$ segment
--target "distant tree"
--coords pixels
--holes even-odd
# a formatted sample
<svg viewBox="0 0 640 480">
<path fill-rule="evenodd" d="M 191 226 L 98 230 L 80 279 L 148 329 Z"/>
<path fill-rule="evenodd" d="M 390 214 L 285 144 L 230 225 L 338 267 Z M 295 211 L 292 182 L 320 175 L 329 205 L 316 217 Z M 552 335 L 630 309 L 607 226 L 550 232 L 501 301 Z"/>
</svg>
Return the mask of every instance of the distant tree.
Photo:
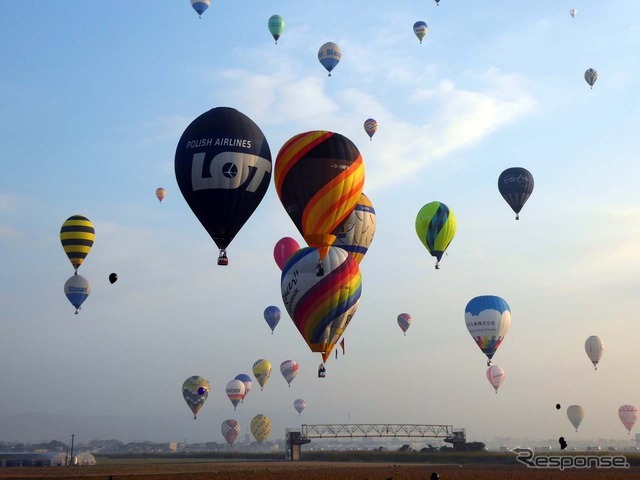
<svg viewBox="0 0 640 480">
<path fill-rule="evenodd" d="M 401 452 L 410 452 L 414 450 L 407 444 L 403 444 L 398 451 Z"/>
</svg>

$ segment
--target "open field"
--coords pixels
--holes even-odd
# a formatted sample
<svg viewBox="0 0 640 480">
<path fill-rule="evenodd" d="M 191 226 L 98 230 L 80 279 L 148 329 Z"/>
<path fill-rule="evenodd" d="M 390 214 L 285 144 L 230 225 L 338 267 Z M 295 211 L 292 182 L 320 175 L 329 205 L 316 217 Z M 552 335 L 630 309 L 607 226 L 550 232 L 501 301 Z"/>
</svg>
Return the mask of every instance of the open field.
<svg viewBox="0 0 640 480">
<path fill-rule="evenodd" d="M 596 480 L 640 479 L 640 466 L 626 469 L 610 469 L 550 470 L 530 469 L 520 465 L 477 465 L 427 464 L 301 461 L 297 462 L 273 461 L 243 461 L 169 462 L 165 460 L 158 462 L 140 459 L 136 461 L 132 459 L 125 462 L 107 462 L 91 467 L 40 467 L 0 469 L 0 479 L 51 479 L 158 480 L 239 480 L 243 479 L 268 480 L 323 480 L 327 479 L 346 480 L 428 480 L 433 472 L 437 472 L 442 480 L 493 480 L 498 479 L 521 480 L 554 480 L 558 479 L 573 480 L 591 479 Z"/>
</svg>

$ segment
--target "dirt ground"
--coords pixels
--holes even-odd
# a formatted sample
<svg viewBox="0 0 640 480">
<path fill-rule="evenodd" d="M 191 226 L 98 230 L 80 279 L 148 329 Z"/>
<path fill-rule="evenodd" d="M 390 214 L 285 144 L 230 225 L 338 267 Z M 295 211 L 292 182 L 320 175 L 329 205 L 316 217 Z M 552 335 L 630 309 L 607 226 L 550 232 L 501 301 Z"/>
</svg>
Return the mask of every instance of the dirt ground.
<svg viewBox="0 0 640 480">
<path fill-rule="evenodd" d="M 440 480 L 559 480 L 628 480 L 640 478 L 640 467 L 601 470 L 595 469 L 550 470 L 530 469 L 523 466 L 491 466 L 416 464 L 390 464 L 315 462 L 274 462 L 234 462 L 127 464 L 67 467 L 0 468 L 0 479 L 47 479 L 160 480 L 296 480 L 300 479 L 311 480 L 429 480 L 433 472 L 438 473 Z"/>
</svg>

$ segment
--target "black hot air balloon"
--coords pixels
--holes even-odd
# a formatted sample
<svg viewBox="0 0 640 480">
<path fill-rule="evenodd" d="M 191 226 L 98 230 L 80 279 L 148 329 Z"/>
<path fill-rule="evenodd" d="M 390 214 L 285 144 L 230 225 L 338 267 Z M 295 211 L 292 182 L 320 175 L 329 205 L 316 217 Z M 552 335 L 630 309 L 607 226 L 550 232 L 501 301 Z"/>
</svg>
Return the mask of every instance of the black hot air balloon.
<svg viewBox="0 0 640 480">
<path fill-rule="evenodd" d="M 270 182 L 272 166 L 270 149 L 263 132 L 249 117 L 234 109 L 226 107 L 217 107 L 199 116 L 186 128 L 178 143 L 175 156 L 175 172 L 178 185 L 185 199 L 196 216 L 220 249 L 218 265 L 227 265 L 228 261 L 225 250 L 241 228 L 256 209 L 264 196 Z"/>
<path fill-rule="evenodd" d="M 513 167 L 507 169 L 500 174 L 498 181 L 499 192 L 516 214 L 516 220 L 519 220 L 519 213 L 528 199 L 532 192 L 534 187 L 534 180 L 532 174 L 524 168 L 520 167 Z"/>
<path fill-rule="evenodd" d="M 116 273 L 111 273 L 109 276 L 109 280 L 111 284 L 114 284 L 118 279 L 118 277 Z"/>
</svg>

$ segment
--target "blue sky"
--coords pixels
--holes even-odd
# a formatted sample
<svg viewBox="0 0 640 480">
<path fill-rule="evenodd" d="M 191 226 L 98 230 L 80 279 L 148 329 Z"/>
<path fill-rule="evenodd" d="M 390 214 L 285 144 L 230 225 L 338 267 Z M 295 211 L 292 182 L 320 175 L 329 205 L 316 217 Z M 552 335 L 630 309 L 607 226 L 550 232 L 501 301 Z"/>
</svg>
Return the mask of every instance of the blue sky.
<svg viewBox="0 0 640 480">
<path fill-rule="evenodd" d="M 640 194 L 637 189 L 639 96 L 637 91 L 640 5 L 635 1 L 591 2 L 544 0 L 534 2 L 418 1 L 369 2 L 215 1 L 200 20 L 186 0 L 143 3 L 116 0 L 96 4 L 41 2 L 32 8 L 6 1 L 0 23 L 4 67 L 0 73 L 0 143 L 3 171 L 0 181 L 0 320 L 1 416 L 36 413 L 162 417 L 169 425 L 151 440 L 221 441 L 220 422 L 237 417 L 246 433 L 251 417 L 262 412 L 273 420 L 272 438 L 282 437 L 285 427 L 313 423 L 352 422 L 444 423 L 466 428 L 470 438 L 481 440 L 496 436 L 529 436 L 533 438 L 626 438 L 616 411 L 621 404 L 640 404 L 640 385 L 633 381 L 633 366 L 638 362 L 636 304 L 640 266 Z M 365 158 L 366 192 L 379 216 L 375 239 L 362 265 L 362 302 L 346 334 L 346 356 L 330 360 L 325 380 L 315 377 L 319 357 L 311 353 L 286 314 L 272 336 L 261 315 L 266 306 L 281 305 L 279 273 L 271 253 L 276 240 L 289 235 L 304 243 L 270 185 L 266 198 L 229 247 L 230 267 L 216 267 L 217 249 L 179 194 L 173 171 L 175 147 L 185 127 L 200 114 L 216 106 L 232 106 L 256 121 L 267 137 L 274 158 L 285 140 L 305 130 L 336 130 L 354 141 Z M 506 379 L 497 396 L 487 381 L 485 359 L 464 328 L 464 307 L 472 296 L 498 294 L 512 306 L 512 327 L 493 360 L 506 370 Z M 80 271 L 92 284 L 92 294 L 76 317 L 61 288 L 73 270 L 58 241 L 62 221 L 76 213 L 89 217 L 96 227 L 96 242 Z M 423 204 L 435 200 L 443 201 L 455 211 L 459 229 L 439 272 L 414 232 L 415 215 Z M 499 173 L 511 166 L 525 166 L 535 177 L 535 189 L 518 222 L 496 189 Z M 235 413 L 223 388 L 237 373 L 248 373 L 257 358 L 269 358 L 275 369 L 263 392 L 255 387 Z M 195 423 L 181 396 L 181 382 L 195 373 L 211 380 L 213 391 Z M 328 40 L 341 45 L 343 57 L 330 78 L 317 60 L 317 49 Z M 584 340 L 598 334 L 607 347 L 598 372 L 594 372 L 584 352 Z M 554 404 L 583 404 L 586 414 L 578 434 Z M 302 370 L 289 389 L 276 367 L 287 358 L 299 361 Z M 277 46 L 267 30 L 267 19 L 276 12 L 285 18 L 286 28 Z M 400 312 L 410 312 L 415 321 L 404 338 L 395 320 Z M 417 20 L 427 21 L 429 31 L 421 46 L 411 28 Z M 361 125 L 371 116 L 380 124 L 371 143 Z M 599 78 L 592 91 L 582 77 L 586 68 L 596 68 Z M 309 405 L 301 418 L 292 407 L 295 398 L 305 398 Z M 167 188 L 167 198 L 159 205 L 154 193 L 158 185 Z M 20 431 L 2 432 L 0 440 L 22 439 Z M 111 271 L 120 275 L 114 286 L 107 281 Z"/>
</svg>

